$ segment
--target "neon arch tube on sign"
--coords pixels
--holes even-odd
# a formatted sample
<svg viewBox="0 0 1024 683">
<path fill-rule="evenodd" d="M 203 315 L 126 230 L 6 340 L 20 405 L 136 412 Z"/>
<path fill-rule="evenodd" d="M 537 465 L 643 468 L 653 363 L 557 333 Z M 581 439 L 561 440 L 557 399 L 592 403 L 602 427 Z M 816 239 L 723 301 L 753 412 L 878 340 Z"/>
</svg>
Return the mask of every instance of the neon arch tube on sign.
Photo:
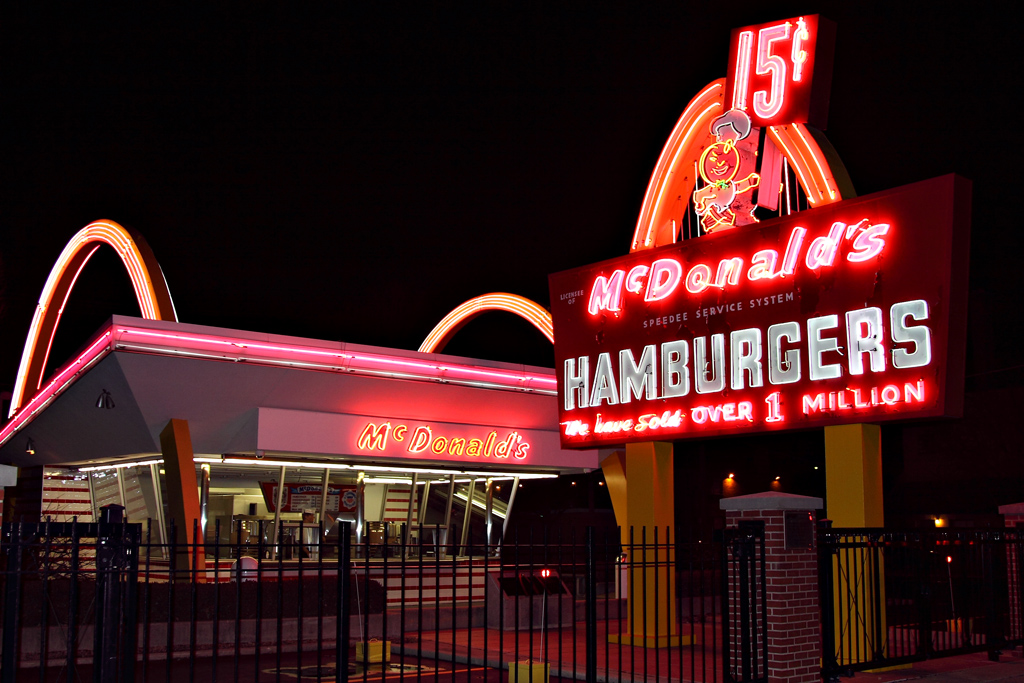
<svg viewBox="0 0 1024 683">
<path fill-rule="evenodd" d="M 692 154 L 690 148 L 699 137 L 704 137 L 711 120 L 723 107 L 725 79 L 718 79 L 704 88 L 687 106 L 677 122 L 662 151 L 648 185 L 635 233 L 631 251 L 651 247 L 656 218 L 664 196 L 675 173 L 685 170 L 681 157 L 686 153 L 685 166 L 696 161 L 696 156 Z M 705 132 L 698 133 L 698 129 Z"/>
<path fill-rule="evenodd" d="M 86 226 L 69 241 L 53 266 L 42 291 L 28 332 L 14 388 L 9 416 L 13 416 L 22 406 L 27 392 L 35 393 L 41 388 L 49 351 L 66 302 L 82 269 L 99 246 L 106 243 L 117 252 L 130 278 L 143 318 L 158 320 L 176 320 L 173 304 L 164 276 L 149 246 L 140 235 L 112 221 L 97 221 Z M 61 303 L 54 307 L 55 300 Z"/>
<path fill-rule="evenodd" d="M 460 328 L 472 319 L 485 312 L 495 310 L 510 312 L 524 318 L 542 333 L 550 342 L 554 342 L 552 318 L 550 313 L 538 304 L 522 296 L 500 292 L 482 295 L 469 300 L 454 309 L 442 319 L 428 335 L 418 350 L 425 353 L 440 352 Z"/>
<path fill-rule="evenodd" d="M 665 197 L 691 195 L 696 183 L 696 163 L 703 151 L 702 144 L 708 139 L 710 122 L 724 110 L 725 79 L 718 79 L 707 86 L 688 104 L 669 137 L 660 155 L 648 185 L 635 229 L 630 252 L 669 244 L 674 240 L 659 232 L 670 223 Z M 810 205 L 817 206 L 833 203 L 843 199 L 831 167 L 820 146 L 801 123 L 768 127 L 768 135 L 794 169 Z"/>
</svg>

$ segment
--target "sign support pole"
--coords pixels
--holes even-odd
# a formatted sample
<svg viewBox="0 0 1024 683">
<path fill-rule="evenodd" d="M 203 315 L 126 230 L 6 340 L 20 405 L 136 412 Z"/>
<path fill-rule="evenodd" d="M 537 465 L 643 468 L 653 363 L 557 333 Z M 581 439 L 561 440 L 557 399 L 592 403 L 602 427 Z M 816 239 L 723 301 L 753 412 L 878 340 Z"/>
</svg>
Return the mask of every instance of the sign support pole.
<svg viewBox="0 0 1024 683">
<path fill-rule="evenodd" d="M 655 606 L 654 590 L 642 591 L 641 586 L 669 586 L 673 580 L 675 558 L 668 535 L 674 527 L 674 481 L 673 444 L 669 442 L 644 442 L 626 444 L 624 458 L 611 456 L 603 464 L 613 500 L 617 517 L 627 540 L 631 528 L 634 534 L 634 546 L 627 546 L 628 579 L 636 588 L 626 594 L 632 597 L 626 611 L 629 616 L 627 633 L 609 635 L 609 642 L 655 648 L 679 645 L 680 641 L 676 626 L 675 607 Z M 625 520 L 618 516 L 621 511 L 625 511 Z M 624 464 L 624 473 L 616 472 Z"/>
<path fill-rule="evenodd" d="M 826 487 L 827 514 L 834 527 L 884 527 L 880 430 L 877 424 L 851 424 L 825 427 Z"/>
<path fill-rule="evenodd" d="M 873 424 L 851 424 L 825 427 L 826 491 L 827 513 L 835 528 L 884 527 L 880 425 Z M 864 605 L 866 610 L 873 610 L 875 605 L 881 605 L 881 633 L 886 634 L 884 568 L 880 568 L 877 585 L 869 573 L 856 583 L 839 571 L 838 560 L 833 561 L 834 600 L 845 605 L 850 594 L 855 592 L 857 604 Z M 841 623 L 841 618 L 847 621 L 851 618 L 849 611 L 835 609 L 836 633 L 848 632 L 851 625 Z M 866 656 L 885 656 L 888 647 L 884 640 L 865 649 Z M 873 615 L 863 615 L 868 624 L 875 620 Z M 847 657 L 840 664 L 856 663 Z"/>
</svg>

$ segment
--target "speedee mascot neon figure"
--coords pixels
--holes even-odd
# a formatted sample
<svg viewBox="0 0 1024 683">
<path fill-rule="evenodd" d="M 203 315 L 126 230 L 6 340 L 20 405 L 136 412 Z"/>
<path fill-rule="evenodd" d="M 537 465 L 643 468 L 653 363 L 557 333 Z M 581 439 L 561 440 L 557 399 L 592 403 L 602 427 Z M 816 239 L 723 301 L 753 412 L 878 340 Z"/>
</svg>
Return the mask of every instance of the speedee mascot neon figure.
<svg viewBox="0 0 1024 683">
<path fill-rule="evenodd" d="M 740 172 L 741 158 L 735 143 L 748 137 L 752 128 L 750 119 L 743 111 L 734 109 L 711 122 L 711 131 L 716 137 L 716 141 L 705 150 L 699 161 L 699 174 L 707 185 L 694 191 L 693 198 L 696 212 L 700 218 L 703 229 L 708 233 L 723 229 L 734 227 L 736 223 L 736 215 L 731 206 L 739 194 L 747 192 L 757 187 L 760 179 L 757 173 L 751 173 L 737 181 L 736 176 Z"/>
</svg>

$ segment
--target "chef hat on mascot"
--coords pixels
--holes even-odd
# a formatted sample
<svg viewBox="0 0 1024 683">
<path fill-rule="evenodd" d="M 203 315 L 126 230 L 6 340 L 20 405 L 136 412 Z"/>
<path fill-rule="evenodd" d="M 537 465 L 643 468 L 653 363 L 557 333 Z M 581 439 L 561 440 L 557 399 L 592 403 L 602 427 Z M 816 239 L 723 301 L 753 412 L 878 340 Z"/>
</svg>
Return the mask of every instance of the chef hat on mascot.
<svg viewBox="0 0 1024 683">
<path fill-rule="evenodd" d="M 733 109 L 712 121 L 710 127 L 711 131 L 719 142 L 735 142 L 746 138 L 750 133 L 752 126 L 750 119 L 743 110 Z"/>
</svg>

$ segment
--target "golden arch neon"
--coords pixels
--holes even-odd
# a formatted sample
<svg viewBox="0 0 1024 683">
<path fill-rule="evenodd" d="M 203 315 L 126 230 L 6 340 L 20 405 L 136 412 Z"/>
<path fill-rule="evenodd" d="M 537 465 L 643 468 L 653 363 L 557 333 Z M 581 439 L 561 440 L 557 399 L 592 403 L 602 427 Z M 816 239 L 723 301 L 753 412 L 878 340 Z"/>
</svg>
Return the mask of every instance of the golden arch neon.
<svg viewBox="0 0 1024 683">
<path fill-rule="evenodd" d="M 113 248 L 121 259 L 131 280 L 143 318 L 158 320 L 177 320 L 170 294 L 163 274 L 149 246 L 141 235 L 112 221 L 101 220 L 92 223 L 83 228 L 69 241 L 53 266 L 40 296 L 27 337 L 12 397 L 10 417 L 24 404 L 26 394 L 37 392 L 41 386 L 52 342 L 63 311 L 78 276 L 96 250 L 104 244 Z"/>
<path fill-rule="evenodd" d="M 525 319 L 541 332 L 550 342 L 554 341 L 552 318 L 550 313 L 538 304 L 521 296 L 507 293 L 491 293 L 476 297 L 465 302 L 454 309 L 437 324 L 418 349 L 422 353 L 440 352 L 459 329 L 472 319 L 487 311 L 499 310 L 513 313 Z"/>
</svg>

